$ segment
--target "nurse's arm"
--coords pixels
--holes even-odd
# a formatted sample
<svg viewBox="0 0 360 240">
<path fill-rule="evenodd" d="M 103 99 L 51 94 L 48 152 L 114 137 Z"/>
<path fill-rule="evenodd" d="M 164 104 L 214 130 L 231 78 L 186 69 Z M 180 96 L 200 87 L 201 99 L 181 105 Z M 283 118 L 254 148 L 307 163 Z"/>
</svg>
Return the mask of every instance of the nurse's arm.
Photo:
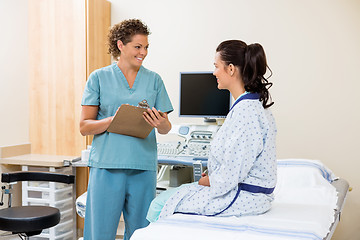
<svg viewBox="0 0 360 240">
<path fill-rule="evenodd" d="M 96 120 L 98 113 L 98 106 L 94 105 L 83 105 L 82 107 L 80 119 L 80 132 L 83 136 L 90 135 L 94 135 L 102 133 L 106 131 L 111 122 L 114 116 L 99 120 Z"/>
</svg>

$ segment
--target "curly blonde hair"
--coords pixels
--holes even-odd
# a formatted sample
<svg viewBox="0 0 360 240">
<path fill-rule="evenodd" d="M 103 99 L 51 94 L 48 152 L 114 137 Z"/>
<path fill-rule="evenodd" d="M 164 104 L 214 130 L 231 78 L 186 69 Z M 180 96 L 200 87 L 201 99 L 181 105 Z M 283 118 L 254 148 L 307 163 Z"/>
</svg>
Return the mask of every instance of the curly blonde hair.
<svg viewBox="0 0 360 240">
<path fill-rule="evenodd" d="M 128 19 L 114 25 L 110 30 L 108 36 L 108 53 L 112 55 L 117 60 L 121 53 L 117 45 L 117 41 L 120 40 L 122 41 L 124 45 L 131 41 L 133 36 L 137 34 L 147 35 L 146 36 L 150 35 L 150 31 L 146 24 L 144 24 L 141 20 L 137 19 Z"/>
</svg>

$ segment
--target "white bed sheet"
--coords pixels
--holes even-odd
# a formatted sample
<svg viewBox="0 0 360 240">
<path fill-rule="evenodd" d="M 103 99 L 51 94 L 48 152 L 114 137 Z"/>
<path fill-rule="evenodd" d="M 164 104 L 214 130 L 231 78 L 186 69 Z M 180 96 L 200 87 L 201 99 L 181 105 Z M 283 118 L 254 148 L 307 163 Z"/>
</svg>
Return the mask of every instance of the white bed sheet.
<svg viewBox="0 0 360 240">
<path fill-rule="evenodd" d="M 317 239 L 321 240 L 325 238 L 334 220 L 334 213 L 336 208 L 337 196 L 336 190 L 330 183 L 337 178 L 333 173 L 319 161 L 315 160 L 299 159 L 286 159 L 282 160 L 278 160 L 278 182 L 274 192 L 275 198 L 271 210 L 264 214 L 256 216 L 228 217 L 211 217 L 177 214 L 150 224 L 148 227 L 136 231 L 130 240 L 138 240 L 143 239 L 150 240 L 155 239 L 157 240 L 196 239 L 200 238 L 209 240 L 228 239 L 270 240 L 275 239 Z"/>
</svg>

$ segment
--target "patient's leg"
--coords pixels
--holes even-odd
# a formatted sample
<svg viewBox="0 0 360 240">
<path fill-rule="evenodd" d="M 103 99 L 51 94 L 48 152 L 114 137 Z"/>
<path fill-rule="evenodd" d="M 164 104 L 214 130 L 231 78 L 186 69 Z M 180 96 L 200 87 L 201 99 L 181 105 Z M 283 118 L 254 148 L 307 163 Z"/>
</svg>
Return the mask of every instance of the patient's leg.
<svg viewBox="0 0 360 240">
<path fill-rule="evenodd" d="M 189 184 L 184 184 L 180 186 L 175 188 L 172 188 L 168 190 L 162 192 L 151 202 L 146 218 L 149 222 L 153 222 L 157 221 L 161 212 L 161 211 L 165 204 L 167 200 L 181 188 L 186 185 L 188 185 Z M 198 184 L 197 182 L 195 183 L 190 183 L 193 184 Z"/>
</svg>

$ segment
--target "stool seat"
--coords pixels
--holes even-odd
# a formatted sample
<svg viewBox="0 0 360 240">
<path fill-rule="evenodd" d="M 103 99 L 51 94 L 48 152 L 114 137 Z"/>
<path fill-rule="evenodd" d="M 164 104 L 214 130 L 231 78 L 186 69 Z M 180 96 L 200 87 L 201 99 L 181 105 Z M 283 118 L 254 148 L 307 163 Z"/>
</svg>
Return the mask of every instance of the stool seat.
<svg viewBox="0 0 360 240">
<path fill-rule="evenodd" d="M 0 210 L 0 230 L 5 231 L 10 231 L 14 233 L 24 233 L 39 232 L 36 234 L 40 234 L 42 230 L 48 228 L 52 227 L 56 225 L 60 222 L 60 211 L 56 208 L 45 206 L 21 206 L 19 207 L 12 207 Z"/>
</svg>

